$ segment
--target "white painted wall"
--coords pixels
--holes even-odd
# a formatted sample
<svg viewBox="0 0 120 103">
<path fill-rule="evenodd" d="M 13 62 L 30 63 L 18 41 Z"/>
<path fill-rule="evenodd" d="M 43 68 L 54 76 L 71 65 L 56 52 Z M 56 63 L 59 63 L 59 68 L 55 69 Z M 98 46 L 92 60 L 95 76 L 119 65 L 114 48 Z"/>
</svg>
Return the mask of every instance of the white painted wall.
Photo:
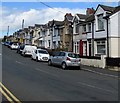
<svg viewBox="0 0 120 103">
<path fill-rule="evenodd" d="M 95 67 L 104 68 L 106 67 L 106 62 L 105 58 L 106 56 L 105 55 L 101 55 L 101 59 L 93 59 L 81 58 L 81 64 Z"/>
<path fill-rule="evenodd" d="M 120 38 L 110 38 L 109 44 L 110 46 L 110 52 L 109 50 L 110 54 L 110 57 L 119 57 L 120 56 L 119 51 L 120 51 L 119 44 L 120 46 L 119 42 L 120 44 Z"/>
<path fill-rule="evenodd" d="M 120 23 L 118 22 L 118 17 L 120 19 L 120 11 L 114 14 L 112 16 L 110 16 L 110 29 L 109 30 L 110 30 L 110 37 L 120 37 L 120 29 L 118 28 L 118 25 L 120 27 Z M 119 31 L 118 31 L 119 30 Z M 119 33 L 119 34 L 118 34 Z"/>
</svg>

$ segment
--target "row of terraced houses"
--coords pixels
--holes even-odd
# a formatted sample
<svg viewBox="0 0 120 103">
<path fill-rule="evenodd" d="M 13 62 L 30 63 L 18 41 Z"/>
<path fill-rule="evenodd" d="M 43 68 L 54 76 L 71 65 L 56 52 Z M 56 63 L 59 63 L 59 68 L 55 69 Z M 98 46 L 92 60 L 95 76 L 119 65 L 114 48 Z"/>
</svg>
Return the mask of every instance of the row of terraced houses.
<svg viewBox="0 0 120 103">
<path fill-rule="evenodd" d="M 57 49 L 59 48 L 66 51 L 72 51 L 75 53 L 81 54 L 80 55 L 83 61 L 83 64 L 92 65 L 103 68 L 107 65 L 116 64 L 114 65 L 120 66 L 120 16 L 120 6 L 114 7 L 107 6 L 99 4 L 95 10 L 92 8 L 87 8 L 86 13 L 87 14 L 77 14 L 73 15 L 70 13 L 66 13 L 66 14 L 63 21 L 59 21 L 53 20 L 45 24 L 35 24 L 34 26 L 30 26 L 27 28 L 20 29 L 19 31 L 16 31 L 13 35 L 14 40 L 17 40 L 22 43 L 27 44 L 38 45 L 36 46 L 52 49 Z"/>
</svg>

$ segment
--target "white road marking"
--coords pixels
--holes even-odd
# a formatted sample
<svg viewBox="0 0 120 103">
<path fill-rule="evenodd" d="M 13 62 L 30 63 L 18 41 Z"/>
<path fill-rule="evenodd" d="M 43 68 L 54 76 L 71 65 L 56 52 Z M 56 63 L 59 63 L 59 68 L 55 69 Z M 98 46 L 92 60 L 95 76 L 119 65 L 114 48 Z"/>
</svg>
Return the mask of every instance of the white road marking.
<svg viewBox="0 0 120 103">
<path fill-rule="evenodd" d="M 58 76 L 46 71 L 36 68 L 35 69 L 35 70 L 48 74 L 53 76 L 58 77 Z"/>
<path fill-rule="evenodd" d="M 117 93 L 115 94 L 119 93 L 111 90 L 110 90 L 102 88 L 92 85 L 81 82 L 78 82 L 78 84 L 79 84 L 93 88 L 101 90 L 112 93 Z"/>
<path fill-rule="evenodd" d="M 16 61 L 16 63 L 24 65 L 22 62 Z"/>
<path fill-rule="evenodd" d="M 114 77 L 119 79 L 119 76 L 112 75 L 99 72 L 88 69 L 83 68 L 83 70 L 85 70 L 98 74 L 108 76 Z"/>
</svg>

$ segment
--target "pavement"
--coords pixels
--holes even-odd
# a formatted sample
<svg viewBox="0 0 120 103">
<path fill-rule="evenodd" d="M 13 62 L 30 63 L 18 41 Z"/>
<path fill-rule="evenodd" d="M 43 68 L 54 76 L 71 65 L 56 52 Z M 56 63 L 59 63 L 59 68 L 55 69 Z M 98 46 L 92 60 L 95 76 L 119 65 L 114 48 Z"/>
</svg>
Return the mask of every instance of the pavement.
<svg viewBox="0 0 120 103">
<path fill-rule="evenodd" d="M 82 65 L 81 68 L 83 70 L 94 73 L 101 75 L 112 76 L 110 77 L 119 78 L 120 76 L 119 72 L 120 73 L 119 71 L 115 71 L 111 70 L 108 68 L 103 69 L 103 68 L 92 67 L 84 65 Z"/>
</svg>

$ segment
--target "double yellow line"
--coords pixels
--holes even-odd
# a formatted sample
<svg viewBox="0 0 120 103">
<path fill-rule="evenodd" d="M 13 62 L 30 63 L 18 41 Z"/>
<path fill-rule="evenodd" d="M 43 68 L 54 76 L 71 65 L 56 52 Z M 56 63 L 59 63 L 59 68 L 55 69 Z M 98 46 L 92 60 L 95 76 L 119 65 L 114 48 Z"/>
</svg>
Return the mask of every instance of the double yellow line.
<svg viewBox="0 0 120 103">
<path fill-rule="evenodd" d="M 20 100 L 17 99 L 5 86 L 0 82 L 0 91 L 6 98 L 10 103 L 21 103 Z"/>
</svg>

